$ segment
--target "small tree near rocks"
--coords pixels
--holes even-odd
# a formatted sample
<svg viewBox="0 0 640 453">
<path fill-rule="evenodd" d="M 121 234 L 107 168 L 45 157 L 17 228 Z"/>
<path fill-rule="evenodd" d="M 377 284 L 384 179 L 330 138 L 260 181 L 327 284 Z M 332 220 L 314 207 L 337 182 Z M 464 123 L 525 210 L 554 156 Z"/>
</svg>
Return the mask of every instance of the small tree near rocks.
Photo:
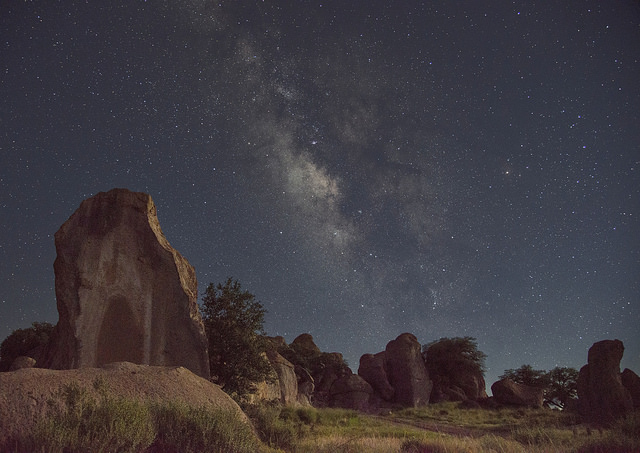
<svg viewBox="0 0 640 453">
<path fill-rule="evenodd" d="M 579 372 L 576 369 L 567 367 L 556 367 L 548 372 L 544 370 L 536 370 L 530 365 L 523 365 L 519 368 L 505 370 L 504 374 L 500 376 L 500 380 L 507 378 L 517 383 L 529 386 L 543 389 L 544 393 L 544 401 L 547 406 L 554 406 L 562 409 L 572 400 L 577 398 L 577 380 Z"/>
<path fill-rule="evenodd" d="M 224 285 L 220 283 L 217 285 L 209 284 L 203 297 L 202 312 L 204 324 L 208 339 L 208 347 L 212 380 L 221 386 L 226 393 L 240 399 L 255 391 L 255 384 L 261 381 L 273 379 L 273 370 L 264 353 L 266 348 L 263 327 L 265 310 L 255 296 L 242 288 L 238 281 L 228 278 Z"/>
</svg>

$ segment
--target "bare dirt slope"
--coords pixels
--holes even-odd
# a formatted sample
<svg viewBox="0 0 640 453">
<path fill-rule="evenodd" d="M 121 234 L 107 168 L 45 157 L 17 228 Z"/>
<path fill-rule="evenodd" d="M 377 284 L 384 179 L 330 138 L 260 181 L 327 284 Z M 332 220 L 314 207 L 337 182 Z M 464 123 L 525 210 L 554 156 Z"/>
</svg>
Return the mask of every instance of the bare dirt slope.
<svg viewBox="0 0 640 453">
<path fill-rule="evenodd" d="M 98 400 L 101 395 L 94 384 L 99 383 L 99 388 L 106 389 L 109 395 L 145 401 L 172 402 L 182 402 L 195 407 L 203 407 L 216 408 L 236 413 L 241 419 L 248 420 L 237 404 L 216 385 L 200 377 L 183 367 L 165 367 L 138 365 L 126 362 L 119 362 L 106 365 L 102 368 L 89 368 L 66 370 L 54 370 L 34 368 L 0 373 L 0 445 L 15 434 L 31 430 L 39 419 L 46 416 L 48 401 L 59 400 L 60 393 L 66 385 L 75 382 Z"/>
</svg>

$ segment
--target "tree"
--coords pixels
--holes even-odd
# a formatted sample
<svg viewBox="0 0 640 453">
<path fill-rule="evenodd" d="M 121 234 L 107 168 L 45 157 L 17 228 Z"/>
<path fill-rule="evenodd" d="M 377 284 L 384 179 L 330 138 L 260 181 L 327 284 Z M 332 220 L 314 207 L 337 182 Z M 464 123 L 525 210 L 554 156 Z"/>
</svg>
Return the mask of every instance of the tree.
<svg viewBox="0 0 640 453">
<path fill-rule="evenodd" d="M 509 379 L 514 382 L 528 386 L 545 389 L 548 385 L 548 379 L 546 371 L 542 370 L 534 370 L 531 365 L 523 365 L 516 369 L 511 369 L 505 370 L 504 374 L 498 377 L 501 379 Z"/>
<path fill-rule="evenodd" d="M 443 338 L 436 341 L 423 345 L 423 356 L 430 375 L 446 377 L 456 376 L 465 373 L 478 373 L 484 377 L 486 354 L 478 350 L 476 338 L 467 336 L 465 337 Z"/>
<path fill-rule="evenodd" d="M 577 381 L 579 373 L 577 369 L 566 367 L 556 367 L 548 372 L 548 386 L 545 395 L 545 399 L 548 403 L 556 406 L 560 408 L 565 408 L 567 403 L 571 400 L 577 398 Z"/>
<path fill-rule="evenodd" d="M 31 327 L 27 328 L 14 330 L 0 345 L 0 371 L 8 371 L 12 363 L 17 357 L 27 355 L 40 346 L 44 346 L 48 341 L 54 327 L 52 324 L 45 322 L 34 322 Z"/>
<path fill-rule="evenodd" d="M 265 310 L 259 301 L 255 300 L 255 296 L 242 288 L 239 282 L 229 277 L 224 285 L 220 283 L 216 286 L 209 284 L 203 297 L 202 311 L 204 324 L 208 339 L 211 376 L 228 394 L 242 398 L 255 391 L 255 383 L 272 378 L 273 370 L 264 353 L 267 345 L 262 336 Z"/>
<path fill-rule="evenodd" d="M 529 365 L 523 365 L 519 368 L 506 370 L 504 374 L 500 376 L 500 379 L 508 378 L 515 382 L 529 386 L 543 389 L 544 393 L 544 401 L 547 406 L 555 406 L 561 408 L 565 407 L 569 400 L 577 398 L 577 384 L 578 372 L 575 368 L 561 367 L 556 367 L 550 371 L 539 370 L 535 370 Z"/>
</svg>

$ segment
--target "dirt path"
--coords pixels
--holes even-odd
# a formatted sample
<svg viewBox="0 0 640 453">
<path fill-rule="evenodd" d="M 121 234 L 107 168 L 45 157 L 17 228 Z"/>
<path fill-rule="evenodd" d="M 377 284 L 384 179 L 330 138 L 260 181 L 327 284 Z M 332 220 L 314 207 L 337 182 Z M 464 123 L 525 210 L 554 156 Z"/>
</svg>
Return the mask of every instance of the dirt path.
<svg viewBox="0 0 640 453">
<path fill-rule="evenodd" d="M 490 434 L 506 437 L 507 433 L 496 430 L 476 429 L 463 427 L 431 421 L 408 419 L 397 417 L 374 416 L 376 419 L 399 426 L 411 427 L 433 432 L 445 434 L 460 437 L 481 437 L 485 435 Z"/>
</svg>

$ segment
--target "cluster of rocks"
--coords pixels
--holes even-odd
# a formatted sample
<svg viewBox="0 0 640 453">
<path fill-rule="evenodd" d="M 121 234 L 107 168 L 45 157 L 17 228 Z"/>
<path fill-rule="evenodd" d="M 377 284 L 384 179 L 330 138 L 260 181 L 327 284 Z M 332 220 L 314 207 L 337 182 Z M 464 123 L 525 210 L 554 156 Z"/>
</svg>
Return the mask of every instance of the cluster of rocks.
<svg viewBox="0 0 640 453">
<path fill-rule="evenodd" d="M 606 424 L 640 407 L 640 377 L 629 368 L 620 373 L 620 362 L 623 356 L 624 348 L 622 341 L 617 340 L 604 340 L 596 343 L 588 350 L 588 362 L 580 370 L 577 382 L 578 399 L 577 404 L 580 413 L 594 422 Z"/>
<path fill-rule="evenodd" d="M 206 335 L 197 305 L 197 283 L 194 268 L 167 242 L 158 222 L 155 205 L 148 194 L 131 192 L 125 189 L 113 189 L 84 201 L 56 234 L 55 285 L 59 318 L 51 339 L 38 361 L 42 368 L 67 369 L 103 366 L 108 363 L 125 361 L 140 364 L 163 366 L 181 366 L 204 378 L 210 378 Z M 256 399 L 278 399 L 281 403 L 374 410 L 385 407 L 416 407 L 443 401 L 462 401 L 468 407 L 504 405 L 543 407 L 543 390 L 526 386 L 504 379 L 492 384 L 493 397 L 487 398 L 483 374 L 477 370 L 462 370 L 444 375 L 436 373 L 430 377 L 417 338 L 408 332 L 387 343 L 385 351 L 361 356 L 357 375 L 348 367 L 339 353 L 321 352 L 309 334 L 300 335 L 288 346 L 282 337 L 270 338 L 266 355 L 277 376 L 276 382 L 259 383 Z M 619 367 L 624 348 L 619 339 L 597 342 L 589 351 L 588 362 L 580 371 L 578 382 L 578 408 L 584 415 L 600 421 L 608 421 L 640 406 L 640 378 L 628 368 L 621 374 Z M 24 358 L 17 359 L 12 369 L 28 368 L 34 365 L 33 359 Z"/>
</svg>

